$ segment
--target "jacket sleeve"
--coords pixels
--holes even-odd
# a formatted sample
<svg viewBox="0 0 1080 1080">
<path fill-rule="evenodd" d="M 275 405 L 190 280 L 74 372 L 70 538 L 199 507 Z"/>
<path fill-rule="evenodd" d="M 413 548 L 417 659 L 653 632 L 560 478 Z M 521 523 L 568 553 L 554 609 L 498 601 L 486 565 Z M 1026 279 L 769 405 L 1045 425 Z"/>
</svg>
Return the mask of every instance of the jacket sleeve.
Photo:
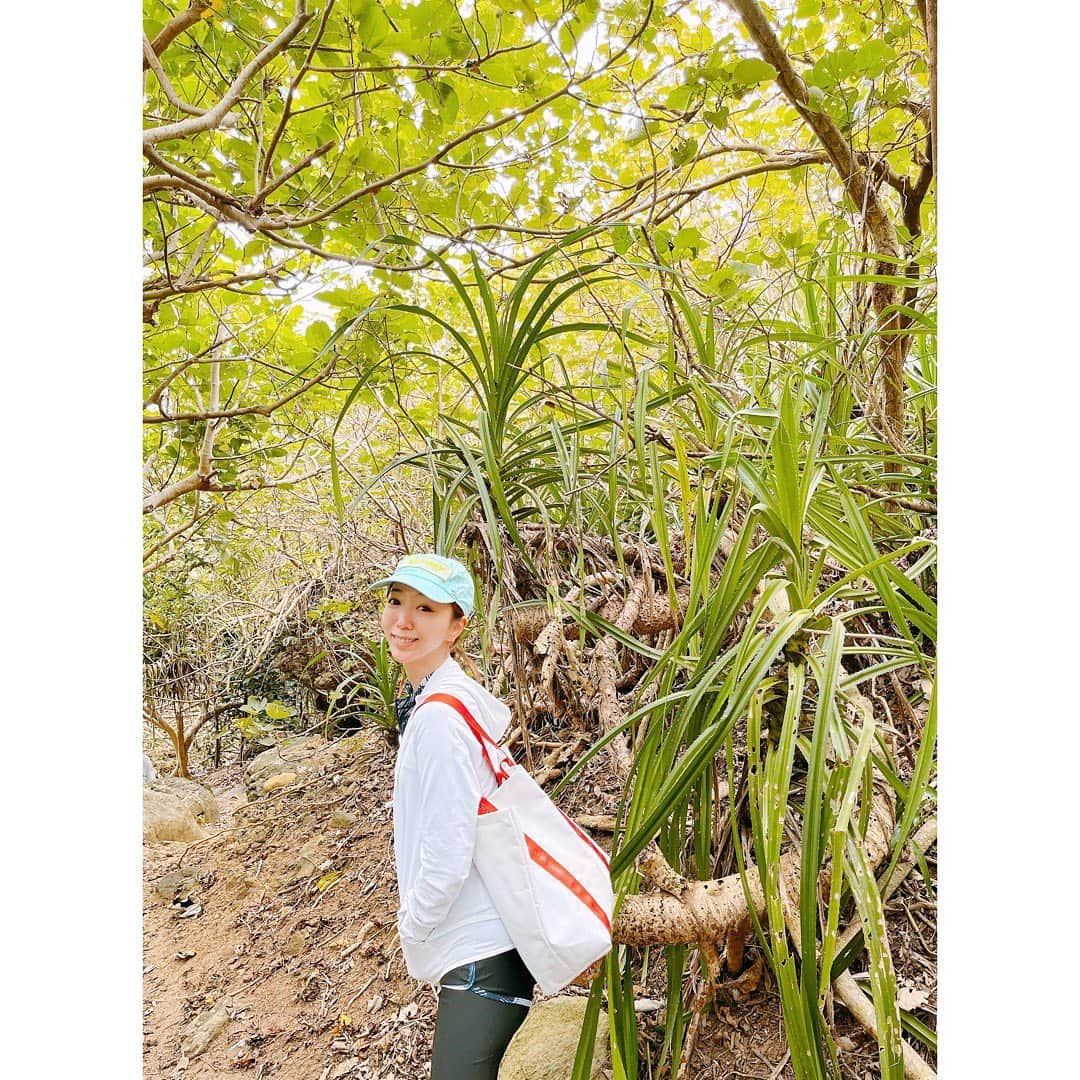
<svg viewBox="0 0 1080 1080">
<path fill-rule="evenodd" d="M 480 751 L 475 738 L 455 712 L 443 703 L 433 703 L 424 708 L 422 722 L 417 726 L 416 743 L 420 789 L 419 796 L 419 867 L 408 895 L 402 899 L 406 912 L 399 929 L 404 934 L 422 942 L 443 922 L 469 874 L 475 845 L 478 809 L 481 793 L 478 774 Z"/>
</svg>

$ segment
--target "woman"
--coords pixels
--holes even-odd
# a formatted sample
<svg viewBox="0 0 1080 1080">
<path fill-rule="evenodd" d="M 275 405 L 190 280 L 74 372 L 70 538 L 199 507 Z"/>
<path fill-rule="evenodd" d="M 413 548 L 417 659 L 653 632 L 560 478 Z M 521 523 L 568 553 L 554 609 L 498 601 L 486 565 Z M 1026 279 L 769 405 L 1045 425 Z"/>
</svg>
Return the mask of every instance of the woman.
<svg viewBox="0 0 1080 1080">
<path fill-rule="evenodd" d="M 469 571 L 456 560 L 427 554 L 403 557 L 394 573 L 371 587 L 388 587 L 381 623 L 392 656 L 405 668 L 407 695 L 398 701 L 399 746 L 394 783 L 394 842 L 399 891 L 398 930 L 409 975 L 437 986 L 439 1003 L 430 1080 L 495 1080 L 505 1048 L 529 1012 L 535 981 L 518 954 L 472 861 L 479 802 L 497 789 L 494 774 L 482 755 L 480 743 L 453 708 L 440 701 L 424 703 L 431 694 L 444 693 L 459 699 L 496 742 L 509 726 L 510 710 L 463 671 L 451 655 L 474 607 L 475 587 Z"/>
</svg>

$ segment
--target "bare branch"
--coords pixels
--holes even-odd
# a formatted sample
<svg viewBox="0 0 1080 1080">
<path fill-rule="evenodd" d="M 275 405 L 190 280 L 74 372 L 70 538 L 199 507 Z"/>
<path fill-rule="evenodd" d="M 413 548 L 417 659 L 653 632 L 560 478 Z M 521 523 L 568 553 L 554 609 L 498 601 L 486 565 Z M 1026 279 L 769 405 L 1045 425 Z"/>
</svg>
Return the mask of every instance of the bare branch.
<svg viewBox="0 0 1080 1080">
<path fill-rule="evenodd" d="M 902 254 L 897 231 L 869 172 L 860 165 L 856 153 L 831 117 L 811 105 L 806 85 L 794 68 L 774 29 L 756 0 L 724 0 L 740 16 L 762 57 L 777 70 L 777 81 L 783 92 L 822 143 L 839 174 L 849 197 L 859 212 L 871 236 L 876 253 L 898 261 Z M 872 298 L 875 310 L 883 320 L 882 368 L 885 387 L 885 406 L 882 420 L 885 433 L 896 448 L 902 449 L 904 405 L 903 346 L 893 332 L 900 328 L 897 314 L 884 314 L 894 308 L 897 290 L 895 285 L 882 281 L 873 285 Z M 891 273 L 895 267 L 889 265 L 886 271 Z"/>
<path fill-rule="evenodd" d="M 188 8 L 172 19 L 159 33 L 153 41 L 151 47 L 155 56 L 160 56 L 177 37 L 190 27 L 198 23 L 206 10 L 210 7 L 210 0 L 193 0 Z M 148 60 L 144 55 L 143 68 L 144 72 L 149 65 Z"/>
<path fill-rule="evenodd" d="M 244 415 L 260 415 L 266 417 L 279 408 L 287 404 L 327 378 L 332 373 L 338 359 L 334 355 L 321 371 L 307 380 L 294 390 L 273 402 L 263 405 L 251 406 L 225 411 L 218 411 L 216 403 L 212 402 L 210 409 L 205 412 L 195 413 L 149 415 L 143 416 L 143 422 L 149 424 L 163 423 L 177 421 L 216 421 Z M 221 365 L 214 363 L 213 368 L 215 373 L 219 371 Z"/>
<path fill-rule="evenodd" d="M 144 64 L 150 66 L 168 100 L 179 110 L 194 116 L 202 116 L 208 111 L 192 105 L 180 99 L 164 71 L 150 42 L 144 33 L 143 37 L 144 49 Z"/>
<path fill-rule="evenodd" d="M 197 491 L 194 503 L 194 511 L 192 517 L 179 526 L 172 530 L 154 544 L 144 553 L 143 558 L 144 563 L 155 554 L 174 540 L 194 527 L 197 523 L 216 511 L 216 506 L 200 513 L 200 499 Z"/>
<path fill-rule="evenodd" d="M 263 49 L 242 69 L 219 102 L 203 115 L 148 129 L 143 132 L 143 146 L 151 146 L 164 141 L 186 137 L 218 127 L 226 115 L 238 101 L 244 88 L 254 75 L 272 59 L 283 51 L 300 32 L 312 16 L 306 11 L 306 0 L 296 0 L 296 13 L 293 19 L 275 39 Z"/>
</svg>

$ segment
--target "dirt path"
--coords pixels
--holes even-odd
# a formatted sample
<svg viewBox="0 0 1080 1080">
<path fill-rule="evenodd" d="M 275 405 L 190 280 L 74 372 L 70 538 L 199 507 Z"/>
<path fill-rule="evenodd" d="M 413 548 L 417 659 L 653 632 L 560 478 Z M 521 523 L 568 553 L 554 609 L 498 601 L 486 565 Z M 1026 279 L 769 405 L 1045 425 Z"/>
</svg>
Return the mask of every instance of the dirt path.
<svg viewBox="0 0 1080 1080">
<path fill-rule="evenodd" d="M 211 837 L 194 845 L 158 844 L 144 846 L 144 1065 L 146 1077 L 332 1080 L 347 1077 L 386 1080 L 414 1080 L 427 1075 L 436 1001 L 433 990 L 411 979 L 404 968 L 395 923 L 397 896 L 393 862 L 391 807 L 393 754 L 379 735 L 351 739 L 347 754 L 303 784 L 248 803 L 238 766 L 198 777 L 215 791 L 223 818 Z M 786 1053 L 777 995 L 767 974 L 742 1002 L 719 1003 L 707 1024 L 690 1074 L 696 1078 L 738 1076 L 778 1080 L 794 1076 L 789 1063 L 776 1071 Z M 618 793 L 604 763 L 598 760 L 563 804 L 570 813 L 613 813 Z M 845 1075 L 861 1080 L 878 1075 L 874 1043 L 838 1016 L 851 1044 L 844 1055 Z M 184 1053 L 183 1043 L 195 1022 L 216 1010 L 224 1026 L 201 1055 Z M 637 997 L 665 1000 L 666 976 L 662 952 L 653 952 L 644 984 L 634 983 Z M 662 1040 L 662 1012 L 639 1016 L 641 1036 L 656 1051 Z M 686 1002 L 697 986 L 693 976 L 686 985 Z"/>
<path fill-rule="evenodd" d="M 390 788 L 392 759 L 384 753 L 380 762 L 318 778 L 307 787 L 248 804 L 238 775 L 201 776 L 216 790 L 223 820 L 211 838 L 186 848 L 179 844 L 146 845 L 144 857 L 144 1063 L 146 1076 L 199 1077 L 416 1077 L 426 1071 L 421 1064 L 433 1024 L 434 996 L 407 977 L 396 941 L 391 815 L 383 795 Z M 229 1022 L 201 1056 L 187 1056 L 181 1046 L 195 1018 L 224 1003 Z M 186 905 L 170 899 L 177 873 Z M 170 875 L 164 897 L 154 886 L 166 874 Z"/>
</svg>

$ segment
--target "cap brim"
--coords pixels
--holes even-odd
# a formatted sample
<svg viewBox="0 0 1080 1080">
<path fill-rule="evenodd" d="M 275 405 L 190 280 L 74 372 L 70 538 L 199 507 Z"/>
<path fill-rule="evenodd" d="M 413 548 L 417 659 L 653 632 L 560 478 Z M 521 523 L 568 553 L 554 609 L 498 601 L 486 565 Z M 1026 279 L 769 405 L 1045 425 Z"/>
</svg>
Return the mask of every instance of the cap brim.
<svg viewBox="0 0 1080 1080">
<path fill-rule="evenodd" d="M 457 603 L 456 599 L 452 593 L 436 581 L 422 579 L 419 574 L 415 577 L 410 574 L 391 575 L 373 583 L 368 587 L 372 590 L 396 583 L 407 585 L 423 595 L 442 603 Z"/>
</svg>

